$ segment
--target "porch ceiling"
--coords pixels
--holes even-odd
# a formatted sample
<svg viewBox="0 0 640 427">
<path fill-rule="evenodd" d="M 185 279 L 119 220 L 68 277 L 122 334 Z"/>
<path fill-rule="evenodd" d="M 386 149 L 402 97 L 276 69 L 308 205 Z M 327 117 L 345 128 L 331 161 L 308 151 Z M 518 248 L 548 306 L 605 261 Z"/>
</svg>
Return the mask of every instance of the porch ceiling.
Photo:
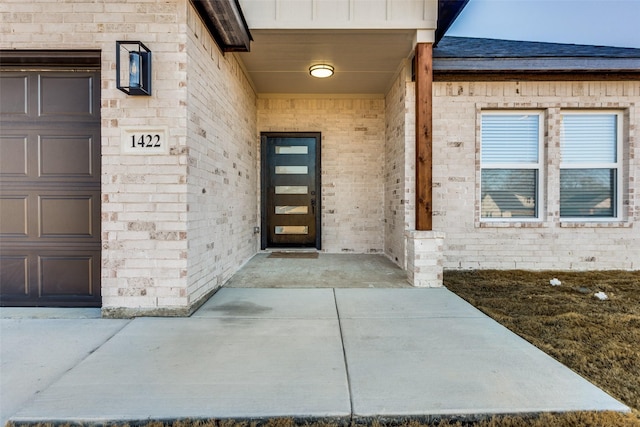
<svg viewBox="0 0 640 427">
<path fill-rule="evenodd" d="M 413 49 L 415 30 L 250 30 L 253 37 L 250 53 L 238 53 L 258 93 L 309 94 L 385 94 L 403 60 L 409 57 Z M 308 69 L 314 63 L 327 63 L 335 67 L 335 73 L 331 78 L 319 79 L 310 76 Z"/>
</svg>

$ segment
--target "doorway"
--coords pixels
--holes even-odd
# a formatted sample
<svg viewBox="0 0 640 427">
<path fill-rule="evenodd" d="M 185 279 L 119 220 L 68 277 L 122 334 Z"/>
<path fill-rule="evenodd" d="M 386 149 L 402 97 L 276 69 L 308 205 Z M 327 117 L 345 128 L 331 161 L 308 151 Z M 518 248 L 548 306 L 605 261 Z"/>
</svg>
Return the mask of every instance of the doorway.
<svg viewBox="0 0 640 427">
<path fill-rule="evenodd" d="M 261 248 L 312 248 L 321 249 L 321 211 L 320 182 L 321 136 L 320 132 L 306 132 L 284 133 L 265 132 L 261 134 L 262 223 Z"/>
</svg>

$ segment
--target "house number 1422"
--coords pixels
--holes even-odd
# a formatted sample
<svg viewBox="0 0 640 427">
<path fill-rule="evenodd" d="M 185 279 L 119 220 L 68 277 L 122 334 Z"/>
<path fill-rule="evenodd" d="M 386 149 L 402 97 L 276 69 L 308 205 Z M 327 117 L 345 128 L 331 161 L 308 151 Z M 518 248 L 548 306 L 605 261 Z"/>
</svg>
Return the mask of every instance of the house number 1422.
<svg viewBox="0 0 640 427">
<path fill-rule="evenodd" d="M 161 136 L 158 134 L 131 134 L 131 148 L 161 148 Z"/>
<path fill-rule="evenodd" d="M 121 153 L 129 155 L 139 155 L 143 156 L 156 155 L 167 155 L 170 153 L 168 141 L 168 128 L 161 126 L 156 127 L 125 127 L 121 128 Z"/>
</svg>

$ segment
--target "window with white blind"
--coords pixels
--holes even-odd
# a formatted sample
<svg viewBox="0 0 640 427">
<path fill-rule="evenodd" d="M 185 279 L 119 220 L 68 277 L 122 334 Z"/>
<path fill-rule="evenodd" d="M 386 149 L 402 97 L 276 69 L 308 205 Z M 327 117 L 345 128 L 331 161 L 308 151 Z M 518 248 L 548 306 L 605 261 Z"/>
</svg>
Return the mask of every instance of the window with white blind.
<svg viewBox="0 0 640 427">
<path fill-rule="evenodd" d="M 515 112 L 484 112 L 481 117 L 481 219 L 486 220 L 537 220 L 540 216 L 541 184 L 542 132 L 543 118 L 540 112 L 525 111 Z"/>
<path fill-rule="evenodd" d="M 560 216 L 564 219 L 588 219 L 617 218 L 620 211 L 620 200 L 621 158 L 620 150 L 621 136 L 621 117 L 620 113 L 598 112 L 562 112 L 561 142 L 560 189 Z"/>
</svg>

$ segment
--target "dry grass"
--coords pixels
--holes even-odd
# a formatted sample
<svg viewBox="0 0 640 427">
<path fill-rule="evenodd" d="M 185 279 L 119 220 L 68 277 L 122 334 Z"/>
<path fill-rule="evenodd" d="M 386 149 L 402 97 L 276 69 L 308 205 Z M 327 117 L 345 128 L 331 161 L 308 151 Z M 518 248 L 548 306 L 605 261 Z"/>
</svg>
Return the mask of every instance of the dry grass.
<svg viewBox="0 0 640 427">
<path fill-rule="evenodd" d="M 367 423 L 318 421 L 312 422 L 298 421 L 288 418 L 276 419 L 260 422 L 255 422 L 232 420 L 182 420 L 170 422 L 154 421 L 146 421 L 139 423 L 123 423 L 113 424 L 105 423 L 93 424 L 72 423 L 56 424 L 49 423 L 19 424 L 8 423 L 7 427 L 21 426 L 40 427 L 103 427 L 107 426 L 112 427 L 363 427 L 367 426 L 374 427 L 638 427 L 640 421 L 634 415 L 605 412 L 596 413 L 592 412 L 577 412 L 564 414 L 542 414 L 536 417 L 497 416 L 487 420 L 473 423 L 445 420 L 429 423 L 412 420 L 401 422 L 396 421 L 389 423 L 375 421 Z"/>
<path fill-rule="evenodd" d="M 442 427 L 461 426 L 492 427 L 640 427 L 640 272 L 611 271 L 582 273 L 566 272 L 484 271 L 446 272 L 444 279 L 445 286 L 496 320 L 634 409 L 632 413 L 626 414 L 611 412 L 583 412 L 559 414 L 542 414 L 538 416 L 497 416 L 481 422 L 469 423 L 453 420 L 444 420 L 427 423 L 417 421 L 391 422 L 389 426 L 415 427 L 432 426 Z M 144 422 L 135 426 L 160 427 L 360 427 L 360 423 L 305 422 L 288 419 L 274 419 L 264 422 L 222 421 L 218 420 L 200 421 L 186 420 L 171 422 Z M 605 301 L 598 300 L 593 295 L 601 290 L 610 298 Z M 562 286 L 552 287 L 548 281 L 555 277 L 562 281 Z M 385 423 L 374 421 L 365 424 L 375 427 L 385 427 Z M 65 424 L 57 427 L 74 427 L 78 424 Z M 54 427 L 50 424 L 39 424 L 38 427 Z M 132 427 L 135 425 L 119 424 L 118 427 Z"/>
<path fill-rule="evenodd" d="M 467 271 L 463 272 L 448 272 L 445 276 L 445 286 L 502 324 L 634 409 L 635 422 L 640 426 L 640 272 L 613 271 L 601 272 L 537 272 L 515 271 Z M 594 297 L 594 293 L 604 291 L 610 299 L 602 301 Z M 549 281 L 554 277 L 563 282 L 561 286 L 550 286 Z"/>
<path fill-rule="evenodd" d="M 446 275 L 445 286 L 511 330 L 630 406 L 640 410 L 640 272 L 622 272 L 616 271 L 583 273 L 504 271 L 475 271 L 471 272 L 451 272 Z M 610 299 L 602 301 L 594 297 L 594 292 L 604 291 Z M 549 280 L 555 276 L 561 281 L 563 285 L 554 287 L 549 285 Z"/>
</svg>

